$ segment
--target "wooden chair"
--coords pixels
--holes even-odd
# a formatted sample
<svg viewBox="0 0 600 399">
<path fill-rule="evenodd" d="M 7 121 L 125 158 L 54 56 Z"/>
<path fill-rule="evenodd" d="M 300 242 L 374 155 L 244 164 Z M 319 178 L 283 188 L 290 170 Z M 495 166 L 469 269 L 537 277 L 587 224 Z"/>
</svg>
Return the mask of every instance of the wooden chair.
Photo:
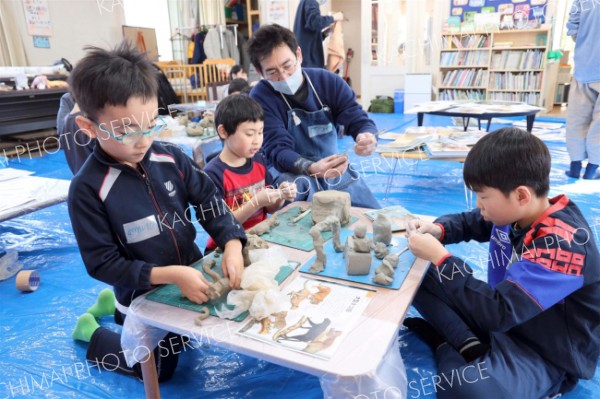
<svg viewBox="0 0 600 399">
<path fill-rule="evenodd" d="M 230 58 L 225 59 L 208 59 L 204 61 L 202 65 L 203 85 L 208 87 L 210 83 L 213 87 L 222 85 L 229 81 L 229 72 L 235 64 L 234 60 Z M 208 100 L 208 92 L 206 92 L 205 100 Z"/>
</svg>

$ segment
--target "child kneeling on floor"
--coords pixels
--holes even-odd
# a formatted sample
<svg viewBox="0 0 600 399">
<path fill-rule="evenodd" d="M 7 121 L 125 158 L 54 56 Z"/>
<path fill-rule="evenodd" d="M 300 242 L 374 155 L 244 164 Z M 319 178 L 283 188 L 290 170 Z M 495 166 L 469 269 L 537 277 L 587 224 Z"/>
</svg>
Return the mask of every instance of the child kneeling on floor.
<svg viewBox="0 0 600 399">
<path fill-rule="evenodd" d="M 504 128 L 486 135 L 469 152 L 464 165 L 464 183 L 477 194 L 477 210 L 440 217 L 433 223 L 414 220 L 409 227 L 409 247 L 415 255 L 432 262 L 413 304 L 423 317 L 406 319 L 404 323 L 431 347 L 436 356 L 440 378 L 436 391 L 439 398 L 505 398 L 534 399 L 550 397 L 572 390 L 580 378 L 589 379 L 593 377 L 598 361 L 600 342 L 600 258 L 593 233 L 578 207 L 564 195 L 548 198 L 551 158 L 547 146 L 535 136 L 517 128 Z M 488 282 L 477 280 L 468 264 L 448 252 L 444 245 L 471 240 L 489 243 Z M 455 374 L 465 377 L 461 384 L 451 378 Z"/>
<path fill-rule="evenodd" d="M 160 284 L 176 284 L 190 301 L 200 303 L 207 301 L 208 284 L 200 271 L 188 266 L 201 258 L 202 254 L 195 243 L 196 231 L 190 219 L 194 217 L 224 251 L 222 261 L 223 275 L 229 278 L 232 288 L 239 288 L 243 267 L 242 246 L 246 239 L 244 230 L 224 203 L 211 180 L 179 147 L 165 143 L 154 142 L 154 138 L 165 126 L 158 113 L 156 72 L 151 63 L 141 54 L 125 43 L 111 51 L 91 47 L 70 75 L 70 88 L 83 114 L 75 119 L 83 132 L 98 140 L 93 152 L 71 182 L 68 200 L 69 213 L 74 232 L 86 269 L 91 276 L 114 287 L 115 298 L 110 291 L 102 291 L 96 305 L 78 319 L 72 338 L 89 342 L 86 358 L 107 370 L 116 370 L 142 378 L 139 362 L 132 368 L 127 366 L 120 343 L 120 335 L 100 326 L 96 319 L 114 313 L 116 322 L 122 324 L 132 300 Z M 169 379 L 175 370 L 179 351 L 160 344 L 155 354 L 160 382 Z M 170 334 L 164 339 L 172 345 L 179 337 Z"/>
</svg>

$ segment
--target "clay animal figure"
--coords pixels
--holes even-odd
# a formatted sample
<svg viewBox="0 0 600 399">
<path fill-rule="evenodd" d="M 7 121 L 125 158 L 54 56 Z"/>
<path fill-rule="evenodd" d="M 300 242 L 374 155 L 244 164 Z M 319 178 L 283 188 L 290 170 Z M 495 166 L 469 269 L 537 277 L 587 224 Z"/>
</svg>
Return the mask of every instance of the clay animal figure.
<svg viewBox="0 0 600 399">
<path fill-rule="evenodd" d="M 389 252 L 387 246 L 382 242 L 376 242 L 374 246 L 374 253 L 376 258 L 379 259 L 383 259 Z"/>
<path fill-rule="evenodd" d="M 341 225 L 345 225 L 350 221 L 351 217 L 350 211 L 351 209 L 350 193 L 331 190 L 326 190 L 314 194 L 312 202 L 312 218 L 314 223 L 318 223 L 320 222 L 329 216 L 336 216 L 338 219 Z"/>
<path fill-rule="evenodd" d="M 353 240 L 353 251 L 360 253 L 369 253 L 371 249 L 372 244 L 372 240 L 366 237 L 366 227 L 364 224 L 360 224 L 354 229 Z"/>
<path fill-rule="evenodd" d="M 342 333 L 342 331 L 336 330 L 331 328 L 321 334 L 307 345 L 302 351 L 309 353 L 313 353 L 321 352 L 329 348 Z"/>
<path fill-rule="evenodd" d="M 373 223 L 373 241 L 376 243 L 381 242 L 386 245 L 390 245 L 392 238 L 392 230 L 391 223 L 390 219 L 386 216 L 382 214 L 378 214 L 377 217 Z"/>
<path fill-rule="evenodd" d="M 260 235 L 264 234 L 268 232 L 274 227 L 279 225 L 279 221 L 277 219 L 276 215 L 272 215 L 272 216 L 265 220 L 257 224 L 247 231 L 248 234 Z"/>
<path fill-rule="evenodd" d="M 340 221 L 337 216 L 329 216 L 324 219 L 313 226 L 309 231 L 310 236 L 312 237 L 317 257 L 314 263 L 311 265 L 310 270 L 313 273 L 320 273 L 325 269 L 327 260 L 325 252 L 323 248 L 324 242 L 321 232 L 324 231 L 332 231 L 332 239 L 335 252 L 342 252 L 344 248 L 340 241 Z"/>
<path fill-rule="evenodd" d="M 310 342 L 316 339 L 320 335 L 325 332 L 331 323 L 330 319 L 326 318 L 320 323 L 314 323 L 308 316 L 302 316 L 298 322 L 280 331 L 273 335 L 273 340 L 279 342 L 283 340 L 294 342 Z M 304 334 L 288 335 L 291 332 L 298 329 L 306 330 Z M 308 326 L 304 325 L 308 322 Z"/>
<path fill-rule="evenodd" d="M 393 278 L 382 273 L 378 273 L 371 279 L 375 282 L 379 284 L 386 285 L 391 285 L 393 281 Z"/>
<path fill-rule="evenodd" d="M 375 271 L 376 275 L 373 277 L 373 281 L 385 285 L 389 285 L 392 283 L 395 270 L 398 264 L 400 253 L 396 253 L 394 254 L 389 254 L 386 256 L 384 258 L 381 265 Z"/>
<path fill-rule="evenodd" d="M 207 295 L 210 301 L 217 299 L 226 295 L 231 291 L 229 278 L 222 277 L 212 270 L 216 262 L 213 258 L 209 260 L 204 262 L 202 265 L 204 272 L 212 278 L 213 282 L 209 287 L 207 291 Z"/>
<path fill-rule="evenodd" d="M 242 253 L 244 261 L 244 266 L 248 266 L 252 263 L 249 255 L 249 251 L 255 249 L 265 249 L 269 248 L 269 244 L 264 240 L 257 235 L 253 234 L 247 234 L 247 242 L 243 249 L 242 248 Z"/>
</svg>

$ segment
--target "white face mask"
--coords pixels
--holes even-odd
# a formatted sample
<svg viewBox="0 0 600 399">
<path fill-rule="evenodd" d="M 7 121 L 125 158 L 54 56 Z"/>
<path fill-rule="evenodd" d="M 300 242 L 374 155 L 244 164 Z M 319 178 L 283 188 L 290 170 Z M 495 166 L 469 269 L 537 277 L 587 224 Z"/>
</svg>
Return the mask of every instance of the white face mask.
<svg viewBox="0 0 600 399">
<path fill-rule="evenodd" d="M 293 74 L 286 79 L 281 81 L 274 81 L 268 80 L 268 81 L 276 91 L 289 95 L 293 95 L 297 92 L 300 87 L 302 83 L 302 71 L 300 66 Z"/>
</svg>

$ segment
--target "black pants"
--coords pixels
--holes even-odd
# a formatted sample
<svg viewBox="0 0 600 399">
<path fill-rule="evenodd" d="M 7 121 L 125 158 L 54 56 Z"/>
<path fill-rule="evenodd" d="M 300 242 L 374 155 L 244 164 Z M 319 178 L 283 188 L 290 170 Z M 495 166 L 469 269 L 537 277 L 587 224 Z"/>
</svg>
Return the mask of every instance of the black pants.
<svg viewBox="0 0 600 399">
<path fill-rule="evenodd" d="M 142 380 L 141 364 L 137 363 L 132 367 L 128 367 L 125 358 L 121 344 L 121 335 L 103 327 L 99 327 L 93 334 L 90 341 L 86 355 L 87 360 L 97 365 L 100 372 L 107 371 L 117 371 L 124 374 L 136 377 Z M 172 350 L 172 348 L 185 345 L 189 339 L 188 337 L 183 337 L 173 333 L 168 333 L 158 346 L 154 350 L 154 354 L 157 370 L 159 382 L 167 381 L 171 378 L 177 366 L 179 350 Z M 117 310 L 115 312 L 115 323 L 122 325 L 126 316 Z"/>
</svg>

